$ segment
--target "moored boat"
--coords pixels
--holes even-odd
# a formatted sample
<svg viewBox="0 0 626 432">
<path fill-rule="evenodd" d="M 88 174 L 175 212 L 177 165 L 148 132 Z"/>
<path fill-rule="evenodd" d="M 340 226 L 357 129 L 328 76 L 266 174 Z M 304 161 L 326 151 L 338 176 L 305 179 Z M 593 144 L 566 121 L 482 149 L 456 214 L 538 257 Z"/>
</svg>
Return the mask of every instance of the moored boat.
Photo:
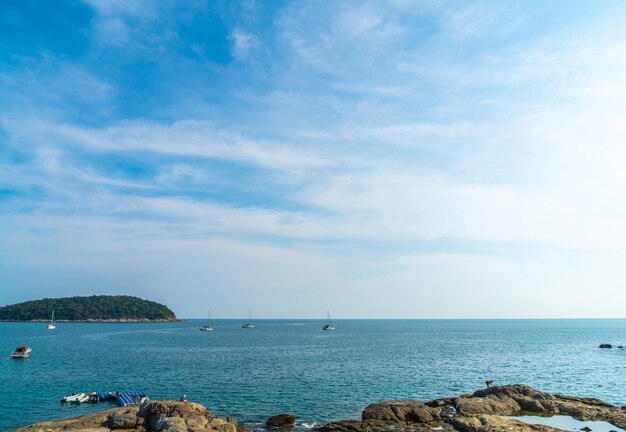
<svg viewBox="0 0 626 432">
<path fill-rule="evenodd" d="M 47 326 L 47 330 L 52 330 L 56 329 L 54 315 L 54 311 L 53 309 L 52 314 L 51 320 L 50 322 Z"/>
<path fill-rule="evenodd" d="M 201 331 L 213 331 L 213 325 L 210 311 L 208 311 L 208 315 L 209 323 L 205 325 L 200 328 Z"/>
<path fill-rule="evenodd" d="M 322 330 L 327 331 L 331 331 L 335 330 L 331 319 L 330 316 L 329 312 L 327 312 L 327 322 L 322 328 Z"/>
<path fill-rule="evenodd" d="M 73 394 L 70 396 L 63 397 L 61 400 L 62 403 L 66 403 L 75 402 L 79 399 L 86 395 L 84 394 L 86 393 L 80 393 L 76 394 Z"/>
<path fill-rule="evenodd" d="M 28 358 L 32 350 L 29 346 L 18 346 L 15 351 L 11 354 L 11 358 L 18 359 L 23 359 Z"/>
<path fill-rule="evenodd" d="M 255 327 L 255 325 L 252 319 L 251 312 L 250 308 L 249 311 L 249 318 L 248 322 L 243 324 L 242 327 L 242 328 L 247 329 L 254 329 Z"/>
</svg>

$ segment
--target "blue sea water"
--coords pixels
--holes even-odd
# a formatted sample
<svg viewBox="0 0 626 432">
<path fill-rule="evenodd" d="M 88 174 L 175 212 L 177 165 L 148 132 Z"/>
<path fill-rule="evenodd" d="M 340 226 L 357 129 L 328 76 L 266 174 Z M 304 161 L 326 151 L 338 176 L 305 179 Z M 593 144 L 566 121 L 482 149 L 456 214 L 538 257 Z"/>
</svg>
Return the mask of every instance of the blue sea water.
<svg viewBox="0 0 626 432">
<path fill-rule="evenodd" d="M 123 323 L 75 324 L 59 323 L 56 331 L 47 331 L 44 323 L 0 323 L 0 349 L 7 355 L 0 359 L 0 432 L 34 422 L 74 416 L 114 407 L 106 402 L 96 405 L 61 405 L 58 399 L 73 392 L 143 390 L 152 398 L 177 399 L 184 393 L 216 414 L 230 416 L 249 426 L 260 425 L 271 415 L 283 412 L 295 413 L 301 425 L 359 416 L 366 404 L 382 400 L 404 398 L 423 400 L 469 392 L 484 387 L 484 380 L 490 378 L 497 384 L 524 383 L 545 391 L 600 398 L 619 405 L 626 405 L 626 351 L 618 349 L 598 349 L 602 342 L 618 344 L 626 343 L 626 320 L 335 320 L 335 332 L 321 332 L 322 321 L 292 320 L 257 320 L 255 330 L 241 329 L 241 320 L 214 320 L 215 332 L 200 332 L 201 319 L 180 323 Z M 29 344 L 34 349 L 28 360 L 11 360 L 8 354 L 19 344 Z"/>
</svg>

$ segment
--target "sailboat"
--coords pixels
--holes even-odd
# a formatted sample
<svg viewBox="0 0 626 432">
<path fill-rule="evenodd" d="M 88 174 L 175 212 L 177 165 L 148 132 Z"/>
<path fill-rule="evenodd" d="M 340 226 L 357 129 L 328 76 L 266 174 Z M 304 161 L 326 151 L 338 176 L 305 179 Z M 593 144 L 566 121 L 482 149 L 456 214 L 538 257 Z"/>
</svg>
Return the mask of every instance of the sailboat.
<svg viewBox="0 0 626 432">
<path fill-rule="evenodd" d="M 322 330 L 329 331 L 335 330 L 335 329 L 332 323 L 329 312 L 327 312 L 327 322 L 322 328 Z"/>
<path fill-rule="evenodd" d="M 208 311 L 208 316 L 209 322 L 208 324 L 201 327 L 200 330 L 203 331 L 212 331 L 214 330 L 210 311 Z"/>
<path fill-rule="evenodd" d="M 249 310 L 249 318 L 248 322 L 242 325 L 242 328 L 247 329 L 254 329 L 255 327 L 255 325 L 252 319 L 251 312 L 250 308 Z"/>
<path fill-rule="evenodd" d="M 52 314 L 51 320 L 50 322 L 47 326 L 47 330 L 52 330 L 56 329 L 54 317 L 54 311 L 53 309 Z"/>
</svg>

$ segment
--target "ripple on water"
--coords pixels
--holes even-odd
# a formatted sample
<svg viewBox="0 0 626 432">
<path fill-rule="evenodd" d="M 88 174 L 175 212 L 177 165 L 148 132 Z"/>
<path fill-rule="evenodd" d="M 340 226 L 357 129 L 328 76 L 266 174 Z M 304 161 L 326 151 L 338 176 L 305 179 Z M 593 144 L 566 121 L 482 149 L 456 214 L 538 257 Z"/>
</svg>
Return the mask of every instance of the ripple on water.
<svg viewBox="0 0 626 432">
<path fill-rule="evenodd" d="M 242 330 L 240 320 L 214 320 L 215 332 L 199 332 L 204 320 L 192 320 L 182 323 L 153 323 L 59 324 L 55 332 L 47 332 L 41 323 L 0 323 L 0 346 L 7 354 L 0 369 L 0 381 L 5 389 L 0 395 L 0 431 L 37 421 L 73 416 L 104 409 L 113 405 L 61 405 L 58 401 L 63 396 L 80 391 L 144 390 L 152 398 L 178 399 L 182 393 L 220 415 L 231 416 L 242 422 L 263 424 L 269 416 L 281 412 L 293 412 L 302 426 L 344 418 L 358 418 L 362 409 L 370 403 L 390 399 L 413 399 L 424 400 L 470 392 L 483 386 L 486 378 L 494 379 L 497 384 L 524 383 L 545 391 L 599 398 L 618 405 L 626 405 L 626 353 L 622 350 L 599 350 L 599 342 L 625 343 L 626 320 L 525 320 L 335 321 L 336 332 L 321 332 L 324 320 L 258 321 L 255 331 Z M 24 362 L 9 360 L 8 354 L 19 343 L 33 346 L 32 358 Z"/>
</svg>

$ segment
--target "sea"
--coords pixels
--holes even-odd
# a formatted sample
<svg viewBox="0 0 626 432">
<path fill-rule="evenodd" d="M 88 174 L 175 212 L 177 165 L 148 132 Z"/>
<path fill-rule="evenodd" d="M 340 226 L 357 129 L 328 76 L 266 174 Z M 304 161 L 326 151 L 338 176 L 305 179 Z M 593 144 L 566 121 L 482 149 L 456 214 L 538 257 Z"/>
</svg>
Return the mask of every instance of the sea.
<svg viewBox="0 0 626 432">
<path fill-rule="evenodd" d="M 198 331 L 205 320 L 191 320 L 175 323 L 58 323 L 56 330 L 48 331 L 45 323 L 0 323 L 0 348 L 5 354 L 0 360 L 0 431 L 38 422 L 75 416 L 115 407 L 113 403 L 73 405 L 59 403 L 62 397 L 78 392 L 143 391 L 152 399 L 178 399 L 186 393 L 188 400 L 202 404 L 215 414 L 234 418 L 251 429 L 260 429 L 270 415 L 286 412 L 296 414 L 298 429 L 306 429 L 331 420 L 359 417 L 362 409 L 370 403 L 392 399 L 426 400 L 472 392 L 485 386 L 484 381 L 491 378 L 495 385 L 523 383 L 544 391 L 599 398 L 620 406 L 626 405 L 626 349 L 598 349 L 599 343 L 626 344 L 626 320 L 556 320 L 334 320 L 335 331 L 322 331 L 323 320 L 256 320 L 256 329 L 241 329 L 242 320 L 214 320 L 214 332 Z M 8 355 L 22 343 L 32 347 L 31 357 L 25 360 L 13 360 Z"/>
</svg>

